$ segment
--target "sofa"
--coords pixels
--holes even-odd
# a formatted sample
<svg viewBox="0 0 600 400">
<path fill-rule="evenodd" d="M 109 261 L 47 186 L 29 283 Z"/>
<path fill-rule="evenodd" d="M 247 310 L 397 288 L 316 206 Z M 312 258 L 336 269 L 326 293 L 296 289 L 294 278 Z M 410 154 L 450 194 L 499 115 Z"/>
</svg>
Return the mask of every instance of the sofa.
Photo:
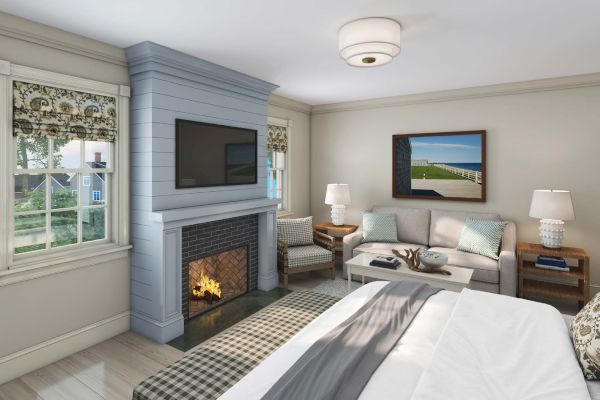
<svg viewBox="0 0 600 400">
<path fill-rule="evenodd" d="M 470 288 L 484 291 L 512 296 L 516 296 L 517 284 L 516 240 L 516 225 L 512 222 L 508 222 L 503 232 L 499 254 L 499 261 L 481 255 L 463 252 L 456 249 L 467 217 L 488 220 L 502 220 L 498 214 L 420 209 L 393 207 L 376 207 L 369 211 L 377 213 L 395 214 L 397 229 L 398 243 L 369 242 L 363 243 L 362 225 L 353 233 L 345 236 L 343 240 L 343 273 L 346 278 L 346 262 L 353 257 L 361 253 L 369 253 L 383 255 L 393 255 L 392 250 L 396 249 L 403 253 L 405 249 L 423 248 L 442 253 L 448 255 L 448 265 L 474 269 Z"/>
</svg>

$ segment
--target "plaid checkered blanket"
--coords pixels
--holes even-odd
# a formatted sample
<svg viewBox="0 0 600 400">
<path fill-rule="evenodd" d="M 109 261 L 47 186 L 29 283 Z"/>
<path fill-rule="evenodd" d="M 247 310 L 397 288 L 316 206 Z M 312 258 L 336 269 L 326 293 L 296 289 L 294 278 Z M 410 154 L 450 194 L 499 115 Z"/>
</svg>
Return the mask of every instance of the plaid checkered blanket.
<svg viewBox="0 0 600 400">
<path fill-rule="evenodd" d="M 133 400 L 216 399 L 316 317 L 337 302 L 339 298 L 319 293 L 307 291 L 296 291 L 201 344 L 194 350 L 175 363 L 142 382 L 134 389 Z"/>
</svg>

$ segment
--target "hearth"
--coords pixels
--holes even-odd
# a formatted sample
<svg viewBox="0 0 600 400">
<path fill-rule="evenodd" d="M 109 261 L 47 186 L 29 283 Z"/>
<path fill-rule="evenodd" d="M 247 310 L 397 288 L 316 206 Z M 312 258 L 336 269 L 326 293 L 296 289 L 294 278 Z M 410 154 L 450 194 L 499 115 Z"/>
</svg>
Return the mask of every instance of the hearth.
<svg viewBox="0 0 600 400">
<path fill-rule="evenodd" d="M 189 263 L 189 299 L 188 312 L 190 318 L 211 309 L 248 291 L 248 246 L 243 246 L 225 251 L 198 259 Z"/>
</svg>

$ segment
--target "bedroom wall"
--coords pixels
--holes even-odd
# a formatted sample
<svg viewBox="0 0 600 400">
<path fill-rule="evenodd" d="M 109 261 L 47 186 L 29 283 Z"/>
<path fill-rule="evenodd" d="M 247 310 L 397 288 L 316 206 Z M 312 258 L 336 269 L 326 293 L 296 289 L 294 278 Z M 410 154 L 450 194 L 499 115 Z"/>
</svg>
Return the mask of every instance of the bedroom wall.
<svg viewBox="0 0 600 400">
<path fill-rule="evenodd" d="M 17 283 L 10 283 L 11 276 L 0 274 L 0 383 L 51 362 L 129 329 L 130 272 L 128 255 L 127 251 L 111 256 L 109 261 L 86 260 L 82 262 L 61 264 L 67 271 L 48 275 L 35 271 L 28 278 Z M 110 83 L 128 85 L 129 81 L 124 50 L 112 46 L 7 14 L 0 13 L 0 59 L 17 64 Z"/>
<path fill-rule="evenodd" d="M 600 158 L 597 153 L 600 146 L 600 77 L 592 76 L 579 79 L 551 80 L 478 89 L 313 107 L 311 119 L 311 211 L 318 220 L 328 218 L 329 208 L 323 204 L 326 183 L 341 182 L 350 184 L 353 203 L 347 210 L 348 222 L 360 223 L 361 211 L 375 205 L 388 205 L 455 210 L 494 211 L 517 223 L 519 240 L 537 242 L 538 221 L 527 216 L 533 189 L 554 188 L 571 189 L 577 221 L 568 222 L 565 244 L 586 248 L 591 257 L 592 293 L 600 289 L 600 214 L 597 209 L 600 202 Z M 439 132 L 487 129 L 488 202 L 484 203 L 392 199 L 392 134 L 404 133 Z"/>
<path fill-rule="evenodd" d="M 310 215 L 310 106 L 299 102 L 276 95 L 272 95 L 269 101 L 268 112 L 268 116 L 292 121 L 290 141 L 290 151 L 289 158 L 291 167 L 290 172 L 291 177 L 290 181 L 291 209 L 293 213 L 293 217 L 305 217 Z"/>
</svg>

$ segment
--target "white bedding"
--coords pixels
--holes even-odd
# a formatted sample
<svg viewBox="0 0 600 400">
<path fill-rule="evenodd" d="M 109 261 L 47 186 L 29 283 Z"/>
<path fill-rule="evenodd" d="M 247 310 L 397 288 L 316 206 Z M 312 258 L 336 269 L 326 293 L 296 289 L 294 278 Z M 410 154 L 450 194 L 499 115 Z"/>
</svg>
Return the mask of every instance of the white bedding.
<svg viewBox="0 0 600 400">
<path fill-rule="evenodd" d="M 547 348 L 543 356 L 544 361 L 551 360 L 549 367 L 532 368 L 526 357 L 522 357 L 518 363 L 498 362 L 498 352 L 483 345 L 491 342 L 485 338 L 488 333 L 470 328 L 473 324 L 468 321 L 469 310 L 456 314 L 456 301 L 466 293 L 475 292 L 466 290 L 462 294 L 446 291 L 439 292 L 428 300 L 400 340 L 376 371 L 361 394 L 360 399 L 384 399 L 405 400 L 414 399 L 517 399 L 589 399 L 582 375 L 579 371 L 579 381 L 572 370 L 571 358 L 578 370 L 573 351 L 567 357 L 564 343 L 560 344 L 560 336 L 548 342 L 554 348 Z M 220 397 L 220 399 L 260 399 L 269 389 L 299 358 L 316 340 L 348 318 L 388 282 L 373 282 L 363 286 L 344 298 L 313 321 Z M 527 341 L 532 339 L 528 334 L 534 331 L 524 318 L 514 319 L 514 309 L 509 316 L 496 312 L 486 316 L 486 329 L 492 328 L 505 333 L 491 343 L 508 348 L 514 344 L 514 354 L 528 352 Z M 527 396 L 523 397 L 474 397 L 453 388 L 482 387 L 484 391 L 475 390 L 471 394 L 488 393 L 504 396 L 511 393 L 542 393 L 540 387 L 547 386 L 549 378 L 560 381 L 560 386 L 570 389 L 568 397 Z M 523 392 L 505 391 L 488 392 L 494 385 L 490 372 L 504 372 L 505 368 L 511 368 L 511 379 L 501 381 L 510 387 L 513 383 L 526 384 Z M 460 329 L 447 330 L 447 324 L 453 318 L 455 323 L 464 325 L 469 340 L 478 338 L 480 342 L 473 340 L 473 345 L 455 336 L 465 332 Z M 568 334 L 559 313 L 555 310 L 563 327 L 556 327 L 553 320 L 542 327 L 555 329 L 566 335 L 565 343 L 569 344 Z M 473 363 L 484 362 L 489 364 L 492 359 L 501 369 L 495 369 L 492 364 L 489 369 L 472 368 Z M 510 333 L 518 332 L 522 338 L 510 344 Z M 442 341 L 448 345 L 448 352 L 435 347 Z M 532 318 L 536 308 L 526 308 L 525 314 Z M 487 294 L 493 297 L 489 306 L 493 309 L 496 305 L 493 298 L 505 298 L 501 296 Z M 568 360 L 557 367 L 556 361 L 563 356 Z M 530 375 L 534 377 L 529 384 L 525 378 Z M 457 356 L 456 360 L 447 360 L 449 356 Z M 512 375 L 522 378 L 513 382 Z M 462 381 L 464 385 L 455 385 L 456 381 Z M 448 372 L 448 364 L 452 365 L 453 370 Z M 463 355 L 461 349 L 466 350 L 467 356 Z M 433 356 L 436 360 L 430 364 Z M 540 385 L 540 379 L 546 378 Z M 504 343 L 500 340 L 505 335 Z"/>
<path fill-rule="evenodd" d="M 537 399 L 541 400 L 590 399 L 586 384 L 576 359 L 567 328 L 561 314 L 554 308 L 545 304 L 466 289 L 460 295 L 450 318 L 439 339 L 429 365 L 424 371 L 413 395 L 413 400 L 432 400 L 440 398 L 440 393 L 444 393 L 443 398 L 449 400 L 505 400 L 509 399 L 530 400 Z"/>
</svg>

